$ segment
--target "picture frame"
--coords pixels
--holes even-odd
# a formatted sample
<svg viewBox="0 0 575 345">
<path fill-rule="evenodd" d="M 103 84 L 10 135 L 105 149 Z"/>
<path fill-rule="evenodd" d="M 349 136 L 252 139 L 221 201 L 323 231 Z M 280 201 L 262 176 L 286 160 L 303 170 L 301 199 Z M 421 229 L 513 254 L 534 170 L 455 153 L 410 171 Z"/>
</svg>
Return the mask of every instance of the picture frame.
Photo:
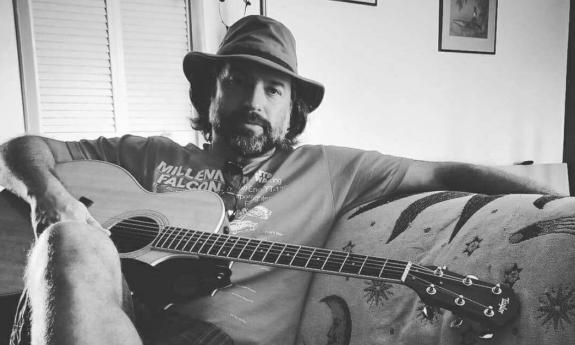
<svg viewBox="0 0 575 345">
<path fill-rule="evenodd" d="M 377 0 L 330 0 L 333 1 L 343 2 L 350 3 L 359 4 L 373 6 L 377 6 Z"/>
<path fill-rule="evenodd" d="M 439 37 L 439 51 L 446 52 L 474 53 L 483 54 L 496 54 L 497 8 L 498 0 L 440 0 Z"/>
</svg>

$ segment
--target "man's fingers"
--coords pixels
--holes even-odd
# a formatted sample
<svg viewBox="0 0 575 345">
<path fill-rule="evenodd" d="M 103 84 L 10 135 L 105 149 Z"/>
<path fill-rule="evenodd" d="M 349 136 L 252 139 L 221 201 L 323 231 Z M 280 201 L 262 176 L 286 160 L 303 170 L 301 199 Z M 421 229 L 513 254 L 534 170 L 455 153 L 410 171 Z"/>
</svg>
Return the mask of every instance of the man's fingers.
<svg viewBox="0 0 575 345">
<path fill-rule="evenodd" d="M 93 216 L 88 213 L 86 220 L 87 223 L 91 225 L 96 227 L 102 231 L 108 236 L 111 236 L 111 232 L 107 229 L 103 228 L 99 222 L 93 218 Z"/>
</svg>

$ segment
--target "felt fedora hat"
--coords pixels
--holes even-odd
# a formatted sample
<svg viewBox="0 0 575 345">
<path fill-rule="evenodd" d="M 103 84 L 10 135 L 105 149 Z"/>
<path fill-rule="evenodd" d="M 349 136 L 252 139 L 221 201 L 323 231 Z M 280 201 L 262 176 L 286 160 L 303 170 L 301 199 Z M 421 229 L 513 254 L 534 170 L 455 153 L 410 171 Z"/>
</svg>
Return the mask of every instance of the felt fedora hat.
<svg viewBox="0 0 575 345">
<path fill-rule="evenodd" d="M 318 107 L 324 97 L 324 87 L 321 83 L 302 77 L 298 73 L 295 39 L 289 29 L 280 22 L 265 16 L 251 15 L 239 20 L 231 26 L 222 41 L 216 54 L 211 54 L 199 52 L 191 52 L 186 55 L 183 62 L 184 73 L 191 85 L 191 99 L 194 106 L 198 111 L 206 111 L 209 107 L 211 90 L 205 85 L 212 85 L 206 81 L 213 77 L 214 64 L 220 61 L 246 60 L 261 64 L 292 76 L 296 84 L 300 97 L 310 106 L 312 111 Z"/>
</svg>

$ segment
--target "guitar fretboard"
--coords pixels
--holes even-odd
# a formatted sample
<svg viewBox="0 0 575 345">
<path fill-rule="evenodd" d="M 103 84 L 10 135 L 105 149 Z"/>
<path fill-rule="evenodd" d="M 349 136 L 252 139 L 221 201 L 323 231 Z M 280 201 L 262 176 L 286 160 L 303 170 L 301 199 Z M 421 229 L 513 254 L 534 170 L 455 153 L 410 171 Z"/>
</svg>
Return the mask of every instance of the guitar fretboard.
<svg viewBox="0 0 575 345">
<path fill-rule="evenodd" d="M 344 251 L 340 251 L 268 241 L 180 228 L 166 227 L 158 237 L 150 245 L 156 249 L 196 255 L 202 257 L 216 258 L 272 266 L 324 273 L 394 282 L 401 282 L 405 271 L 408 267 L 408 262 L 356 254 Z"/>
</svg>

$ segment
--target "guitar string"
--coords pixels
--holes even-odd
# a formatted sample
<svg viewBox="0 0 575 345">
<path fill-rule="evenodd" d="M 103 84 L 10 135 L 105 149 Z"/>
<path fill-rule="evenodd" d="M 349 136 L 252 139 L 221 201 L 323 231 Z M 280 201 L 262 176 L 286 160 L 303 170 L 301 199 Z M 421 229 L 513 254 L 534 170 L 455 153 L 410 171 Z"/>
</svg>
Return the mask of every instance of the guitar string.
<svg viewBox="0 0 575 345">
<path fill-rule="evenodd" d="M 375 265 L 373 261 L 388 261 L 384 263 L 384 267 L 390 266 L 389 270 L 395 273 L 401 273 L 405 271 L 405 263 L 401 263 L 400 260 L 387 259 L 352 253 L 346 254 L 343 252 L 335 251 L 323 248 L 317 248 L 292 244 L 287 244 L 263 240 L 225 235 L 225 238 L 235 238 L 236 242 L 240 240 L 245 240 L 244 248 L 253 250 L 252 258 L 259 246 L 263 243 L 270 245 L 263 258 L 261 262 L 270 263 L 263 261 L 263 259 L 271 253 L 280 255 L 282 251 L 278 250 L 272 250 L 275 244 L 286 247 L 289 246 L 299 247 L 295 254 L 296 256 L 302 249 L 311 252 L 308 258 L 303 258 L 309 261 L 313 255 L 317 250 L 330 252 L 323 254 L 327 254 L 326 260 L 333 254 L 344 256 L 339 259 L 335 258 L 331 261 L 342 266 L 352 255 L 351 266 L 361 263 L 364 265 L 358 268 L 360 271 L 356 274 L 361 276 L 360 272 L 366 269 L 379 270 L 379 266 Z M 196 240 L 200 239 L 205 234 L 207 234 L 203 240 L 207 241 L 203 246 L 209 246 L 208 253 L 209 253 L 218 240 L 211 237 L 220 234 L 212 233 L 176 227 L 172 227 L 172 232 L 166 236 L 165 234 L 166 230 L 162 231 L 159 227 L 154 226 L 147 222 L 134 219 L 126 219 L 118 217 L 112 217 L 108 219 L 123 220 L 120 227 L 129 231 L 134 230 L 128 233 L 141 238 L 150 239 L 148 243 L 153 242 L 160 233 L 165 233 L 159 238 L 168 237 L 163 240 L 164 244 L 171 240 L 170 244 L 164 249 L 181 250 L 181 249 L 169 248 L 175 241 L 179 240 L 176 248 L 185 238 L 189 242 L 195 234 L 193 234 L 187 239 L 188 232 L 201 233 Z M 413 264 L 412 271 L 422 274 L 438 278 L 434 271 L 424 266 Z M 465 277 L 458 277 L 445 274 L 440 278 L 448 279 L 457 282 L 461 282 Z M 492 289 L 494 286 L 483 285 L 478 281 L 474 281 L 474 286 Z M 139 228 L 124 226 L 124 224 L 136 224 Z M 218 251 L 219 253 L 223 247 L 229 241 L 225 240 Z M 141 228 L 147 228 L 153 230 L 141 230 Z M 143 232 L 150 236 L 141 236 Z M 196 254 L 202 254 L 207 255 L 209 254 L 199 252 Z M 197 245 L 195 244 L 190 247 L 190 250 Z M 186 233 L 180 235 L 183 230 Z M 234 243 L 230 249 L 235 246 L 235 241 Z M 256 241 L 260 243 L 250 243 Z M 228 256 L 225 258 L 233 259 Z M 133 235 L 128 238 L 132 239 Z M 116 228 L 120 225 L 116 224 Z M 174 234 L 175 230 L 178 233 Z M 243 259 L 238 257 L 237 259 Z M 348 272 L 342 272 L 349 274 Z M 157 241 L 162 242 L 162 240 Z"/>
<path fill-rule="evenodd" d="M 373 266 L 372 264 L 374 260 L 382 261 L 387 260 L 390 267 L 390 271 L 394 271 L 399 274 L 405 270 L 405 264 L 403 263 L 395 264 L 389 261 L 398 261 L 396 260 L 379 258 L 375 257 L 371 257 L 359 254 L 352 254 L 354 256 L 351 261 L 352 265 L 363 263 L 363 266 L 359 268 L 361 270 L 356 274 L 359 275 L 365 269 L 379 269 L 379 266 Z M 184 239 L 190 240 L 192 238 L 186 238 L 186 234 L 180 235 L 183 230 L 187 232 L 191 231 L 196 232 L 198 231 L 173 227 L 171 233 L 167 236 L 160 236 L 160 238 L 166 237 L 163 241 L 164 245 L 170 240 L 170 243 L 166 249 L 179 250 L 177 248 Z M 272 250 L 274 244 L 281 246 L 289 246 L 289 244 L 276 243 L 254 239 L 244 238 L 237 237 L 237 240 L 243 239 L 248 241 L 243 245 L 247 250 L 249 246 L 254 252 L 263 242 L 270 245 L 263 258 L 261 262 L 268 263 L 272 263 L 263 261 L 263 260 L 269 253 L 278 254 L 277 250 L 275 253 Z M 209 249 L 204 253 L 198 251 L 197 254 L 208 254 L 216 243 L 220 236 L 219 235 L 217 240 L 212 237 L 219 234 L 215 233 L 199 232 L 203 233 L 195 240 L 202 238 L 203 234 L 208 234 L 202 239 L 208 241 L 203 246 L 209 246 Z M 316 250 L 329 251 L 332 255 L 334 251 L 321 248 L 316 248 L 297 245 L 290 245 L 295 247 L 299 247 L 299 252 L 303 249 L 311 252 L 308 258 L 303 258 L 310 260 Z M 331 261 L 339 264 L 344 267 L 344 263 L 348 260 L 350 256 L 336 251 L 335 254 L 346 256 L 341 258 L 342 260 L 333 260 Z M 437 277 L 437 275 L 433 273 L 434 271 L 426 267 L 420 267 L 419 273 L 423 274 L 427 274 L 430 276 Z M 442 278 L 449 279 L 454 281 L 461 282 L 464 277 L 452 277 L 445 273 Z M 156 237 L 159 232 L 159 228 L 153 227 L 154 228 L 152 241 Z M 142 223 L 149 227 L 151 225 L 147 222 L 143 222 L 131 219 L 130 222 L 135 223 Z M 474 282 L 476 286 L 480 286 L 486 288 L 490 288 L 493 286 L 484 286 L 475 282 Z M 178 243 L 175 248 L 169 248 L 176 240 Z M 125 227 L 123 228 L 130 229 L 136 230 L 138 233 L 143 232 L 135 228 Z M 219 247 L 218 253 L 222 248 L 226 244 L 227 240 Z M 260 242 L 252 244 L 251 241 L 255 241 Z M 398 270 L 393 270 L 394 265 Z M 226 236 L 228 239 L 234 236 Z M 191 249 L 196 246 L 193 245 L 189 248 Z M 225 258 L 234 259 L 228 256 Z M 232 249 L 235 245 L 235 242 L 232 246 Z M 252 257 L 256 253 L 252 253 Z M 243 259 L 239 257 L 236 259 Z M 350 272 L 343 272 L 348 274 Z M 308 264 L 307 262 L 306 269 Z"/>
<path fill-rule="evenodd" d="M 282 265 L 278 263 L 279 256 L 285 248 L 280 251 L 272 250 L 274 245 L 283 246 L 289 246 L 286 244 L 230 236 L 226 236 L 227 240 L 223 242 L 220 241 L 220 246 L 216 246 L 216 254 L 209 254 L 213 251 L 214 245 L 218 244 L 219 238 L 212 238 L 215 234 L 190 230 L 196 233 L 190 237 L 189 234 L 180 234 L 181 230 L 191 231 L 186 229 L 174 228 L 172 232 L 163 239 L 164 244 L 159 247 L 165 249 L 183 251 L 189 245 L 189 241 L 196 235 L 195 241 L 202 238 L 201 247 L 207 247 L 207 250 L 192 250 L 199 245 L 195 242 L 188 248 L 194 253 L 220 258 L 224 255 L 218 255 L 227 245 L 230 250 L 226 258 L 232 260 L 235 258 L 229 256 L 238 241 L 243 240 L 247 242 L 241 245 L 245 249 L 247 248 L 250 255 L 250 260 L 239 256 L 234 259 L 257 261 L 264 263 Z M 329 257 L 331 262 L 337 264 L 340 269 L 339 274 L 347 261 L 351 261 L 351 265 L 359 271 L 353 274 L 363 276 L 370 275 L 362 272 L 370 269 L 379 271 L 382 266 L 377 266 L 377 260 L 379 264 L 383 263 L 383 267 L 389 266 L 389 271 L 399 274 L 404 273 L 406 264 L 396 260 L 373 257 L 352 253 L 353 257 L 344 253 L 321 248 L 317 248 L 295 245 L 291 245 L 293 250 L 297 249 L 294 253 L 290 253 L 296 256 L 303 249 L 310 255 L 302 258 L 309 261 L 314 255 L 317 250 L 323 251 L 324 257 L 315 259 L 325 259 L 324 264 Z M 414 265 L 410 271 L 413 272 L 424 274 L 438 278 L 434 271 L 426 267 Z M 256 252 L 256 250 L 263 242 L 270 247 L 262 249 L 261 254 L 264 254 L 261 260 L 251 259 Z M 443 278 L 461 283 L 464 277 L 452 277 L 444 273 Z M 271 253 L 276 254 L 278 258 L 273 262 L 263 260 Z M 474 285 L 486 288 L 492 288 L 492 286 L 484 286 L 475 281 Z M 177 249 L 184 240 L 187 240 L 182 249 Z M 309 262 L 307 262 L 304 268 L 309 268 Z M 167 242 L 171 242 L 167 247 L 163 247 Z M 334 254 L 340 256 L 340 258 L 332 257 Z M 344 274 L 352 274 L 344 270 Z M 235 239 L 230 243 L 229 238 Z M 174 242 L 178 243 L 171 248 Z M 251 241 L 255 241 L 260 243 L 251 243 Z M 324 271 L 335 272 L 328 269 Z M 377 278 L 383 278 L 378 274 Z M 296 258 L 292 258 L 292 263 L 295 259 Z M 291 266 L 300 267 L 291 264 Z M 362 266 L 355 266 L 357 264 Z"/>
</svg>

